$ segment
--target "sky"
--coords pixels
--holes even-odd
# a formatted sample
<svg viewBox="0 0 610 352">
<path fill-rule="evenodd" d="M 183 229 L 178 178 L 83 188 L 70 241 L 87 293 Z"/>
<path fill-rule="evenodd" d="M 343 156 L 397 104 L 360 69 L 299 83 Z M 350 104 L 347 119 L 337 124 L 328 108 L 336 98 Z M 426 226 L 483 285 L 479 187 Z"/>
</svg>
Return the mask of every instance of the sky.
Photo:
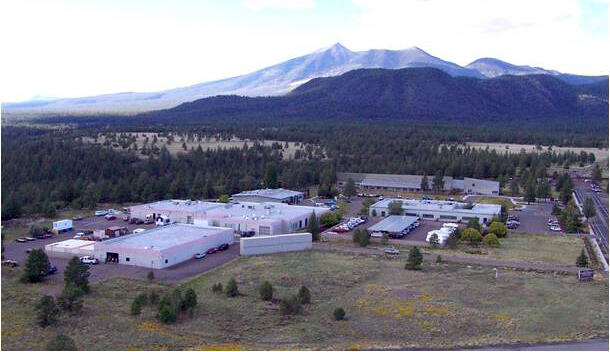
<svg viewBox="0 0 610 352">
<path fill-rule="evenodd" d="M 352 51 L 374 49 L 401 49 L 417 46 L 437 57 L 463 65 L 482 57 L 494 57 L 516 64 L 525 64 L 577 74 L 607 75 L 610 60 L 608 34 L 608 1 L 596 0 L 323 0 L 236 0 L 232 1 L 158 0 L 5 0 L 0 3 L 0 27 L 2 51 L 0 58 L 0 101 L 17 101 L 48 97 L 78 97 L 130 91 L 151 92 L 245 74 L 339 42 Z"/>
</svg>

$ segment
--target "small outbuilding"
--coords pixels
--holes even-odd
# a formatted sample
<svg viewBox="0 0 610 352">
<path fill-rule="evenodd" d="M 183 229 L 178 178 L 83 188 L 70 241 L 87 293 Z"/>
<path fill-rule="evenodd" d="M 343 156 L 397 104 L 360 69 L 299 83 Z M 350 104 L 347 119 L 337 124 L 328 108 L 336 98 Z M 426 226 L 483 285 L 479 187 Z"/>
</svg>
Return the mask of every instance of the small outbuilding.
<svg viewBox="0 0 610 352">
<path fill-rule="evenodd" d="M 74 239 L 69 239 L 67 240 L 49 244 L 45 246 L 45 251 L 49 257 L 62 258 L 71 258 L 75 256 L 80 257 L 94 254 L 94 247 L 95 241 L 84 240 Z"/>
</svg>

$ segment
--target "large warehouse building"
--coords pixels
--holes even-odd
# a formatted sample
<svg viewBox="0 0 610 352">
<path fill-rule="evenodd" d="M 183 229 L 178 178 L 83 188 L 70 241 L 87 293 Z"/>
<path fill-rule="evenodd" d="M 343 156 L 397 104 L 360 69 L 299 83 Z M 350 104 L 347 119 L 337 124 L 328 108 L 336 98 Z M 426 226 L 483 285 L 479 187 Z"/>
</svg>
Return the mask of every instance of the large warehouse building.
<svg viewBox="0 0 610 352">
<path fill-rule="evenodd" d="M 331 210 L 325 207 L 316 207 L 289 205 L 283 203 L 267 202 L 260 203 L 256 202 L 240 202 L 220 203 L 178 200 L 167 200 L 129 207 L 131 217 L 144 218 L 150 215 L 156 218 L 162 215 L 168 216 L 171 222 L 191 224 L 199 224 L 232 228 L 237 233 L 253 231 L 257 235 L 270 235 L 290 233 L 306 228 L 311 214 L 315 213 L 317 217 Z"/>
<path fill-rule="evenodd" d="M 403 191 L 421 191 L 421 186 L 423 175 L 374 174 L 369 173 L 337 173 L 337 185 L 342 186 L 351 178 L 361 189 Z M 498 181 L 483 180 L 471 178 L 457 179 L 447 176 L 443 177 L 443 189 L 445 192 L 458 191 L 467 194 L 490 195 L 499 195 L 500 186 Z M 427 176 L 430 188 L 432 185 L 434 176 Z"/>
<path fill-rule="evenodd" d="M 500 216 L 502 206 L 493 204 L 480 204 L 470 205 L 467 203 L 451 201 L 424 200 L 412 199 L 401 199 L 387 198 L 370 206 L 369 213 L 372 216 L 380 216 L 384 217 L 389 215 L 389 204 L 394 201 L 401 202 L 404 215 L 409 216 L 417 216 L 424 220 L 447 221 L 447 222 L 462 221 L 466 222 L 474 218 L 478 218 L 480 223 L 485 223 L 490 221 L 495 216 Z"/>
<path fill-rule="evenodd" d="M 303 200 L 305 196 L 303 192 L 288 190 L 281 188 L 277 189 L 262 189 L 246 191 L 232 195 L 233 200 L 238 201 L 265 202 L 276 202 L 290 204 L 298 204 Z"/>
<path fill-rule="evenodd" d="M 94 255 L 101 261 L 116 262 L 122 264 L 161 269 L 192 259 L 196 253 L 204 253 L 209 249 L 225 243 L 232 244 L 234 239 L 233 230 L 226 228 L 213 227 L 183 224 L 173 224 L 167 226 L 159 227 L 139 233 L 124 236 L 100 242 L 96 242 L 94 246 Z"/>
</svg>

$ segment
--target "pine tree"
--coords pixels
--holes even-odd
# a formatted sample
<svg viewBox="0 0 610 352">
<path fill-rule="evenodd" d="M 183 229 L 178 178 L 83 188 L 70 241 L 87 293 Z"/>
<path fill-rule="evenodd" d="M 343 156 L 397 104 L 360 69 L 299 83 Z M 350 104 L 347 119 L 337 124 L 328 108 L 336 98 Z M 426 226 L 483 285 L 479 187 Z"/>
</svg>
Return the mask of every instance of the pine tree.
<svg viewBox="0 0 610 352">
<path fill-rule="evenodd" d="M 64 281 L 66 287 L 71 286 L 81 289 L 85 293 L 89 293 L 89 281 L 88 279 L 90 275 L 88 266 L 80 262 L 79 258 L 75 256 L 69 262 L 64 272 Z"/>
<path fill-rule="evenodd" d="M 409 270 L 420 270 L 423 260 L 423 256 L 421 252 L 417 246 L 413 246 L 410 250 L 405 268 Z"/>
<path fill-rule="evenodd" d="M 273 297 L 273 290 L 272 286 L 268 281 L 264 281 L 259 288 L 259 293 L 261 297 L 262 300 L 266 301 L 270 301 Z"/>
<path fill-rule="evenodd" d="M 430 187 L 429 182 L 427 175 L 425 172 L 422 178 L 420 187 L 423 192 L 428 191 Z"/>
<path fill-rule="evenodd" d="M 311 294 L 309 290 L 306 286 L 301 286 L 297 294 L 298 302 L 301 304 L 307 304 L 311 303 Z"/>
<path fill-rule="evenodd" d="M 25 282 L 33 283 L 42 281 L 47 274 L 50 268 L 50 263 L 47 254 L 41 249 L 33 249 L 29 254 L 26 261 L 25 266 L 24 272 L 22 277 L 22 281 Z"/>
<path fill-rule="evenodd" d="M 349 198 L 350 197 L 354 196 L 356 193 L 356 189 L 354 181 L 352 178 L 349 178 L 346 182 L 344 187 L 343 194 L 344 195 Z"/>
<path fill-rule="evenodd" d="M 55 323 L 57 319 L 57 315 L 59 314 L 59 310 L 53 297 L 53 296 L 44 295 L 36 306 L 37 316 L 37 322 L 41 327 L 45 327 L 51 325 Z"/>
<path fill-rule="evenodd" d="M 312 240 L 317 242 L 320 238 L 320 232 L 321 234 L 319 222 L 315 212 L 312 211 L 312 213 L 309 218 L 308 221 L 307 231 L 311 233 L 312 235 Z"/>
<path fill-rule="evenodd" d="M 237 284 L 235 279 L 233 278 L 231 278 L 227 284 L 225 288 L 225 292 L 228 297 L 234 297 L 240 294 L 239 293 L 239 292 Z"/>
<path fill-rule="evenodd" d="M 589 265 L 589 261 L 584 249 L 582 249 L 580 254 L 577 258 L 576 263 L 577 266 L 582 267 L 588 267 Z"/>
<path fill-rule="evenodd" d="M 583 207 L 583 214 L 587 219 L 594 217 L 596 214 L 596 209 L 592 199 L 593 198 L 587 197 L 584 202 Z"/>
</svg>

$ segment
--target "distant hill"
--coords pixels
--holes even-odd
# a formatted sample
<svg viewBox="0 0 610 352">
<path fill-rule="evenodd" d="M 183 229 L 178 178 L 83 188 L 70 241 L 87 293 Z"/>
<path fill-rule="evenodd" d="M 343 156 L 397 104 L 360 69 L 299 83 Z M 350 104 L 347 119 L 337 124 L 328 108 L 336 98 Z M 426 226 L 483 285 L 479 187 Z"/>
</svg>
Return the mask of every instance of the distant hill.
<svg viewBox="0 0 610 352">
<path fill-rule="evenodd" d="M 368 68 L 379 68 L 394 69 L 418 67 L 429 67 L 439 69 L 454 77 L 472 77 L 477 78 L 494 77 L 505 74 L 523 75 L 540 73 L 554 75 L 571 83 L 592 83 L 608 77 L 595 77 L 561 74 L 555 71 L 514 65 L 495 59 L 479 59 L 465 67 L 436 57 L 417 47 L 413 47 L 402 50 L 384 50 L 352 51 L 338 43 L 334 45 L 245 75 L 157 92 L 143 93 L 129 92 L 88 97 L 30 101 L 21 103 L 3 103 L 2 113 L 45 113 L 49 114 L 62 113 L 76 114 L 83 113 L 134 113 L 174 107 L 182 103 L 217 95 L 264 96 L 277 96 L 286 94 L 298 86 L 315 78 L 335 76 L 357 69 Z"/>
<path fill-rule="evenodd" d="M 541 119 L 560 117 L 586 119 L 608 118 L 608 81 L 586 85 L 572 85 L 550 75 L 502 76 L 496 78 L 484 79 L 469 77 L 454 77 L 438 69 L 426 68 L 409 68 L 397 70 L 377 69 L 361 69 L 348 72 L 339 76 L 313 79 L 281 97 L 263 97 L 217 96 L 182 104 L 176 108 L 139 115 L 156 120 L 171 119 L 175 121 L 200 121 L 209 118 L 255 117 L 300 118 L 364 118 L 368 119 L 385 118 L 421 121 L 457 121 L 467 123 L 474 123 L 486 121 Z"/>
</svg>

